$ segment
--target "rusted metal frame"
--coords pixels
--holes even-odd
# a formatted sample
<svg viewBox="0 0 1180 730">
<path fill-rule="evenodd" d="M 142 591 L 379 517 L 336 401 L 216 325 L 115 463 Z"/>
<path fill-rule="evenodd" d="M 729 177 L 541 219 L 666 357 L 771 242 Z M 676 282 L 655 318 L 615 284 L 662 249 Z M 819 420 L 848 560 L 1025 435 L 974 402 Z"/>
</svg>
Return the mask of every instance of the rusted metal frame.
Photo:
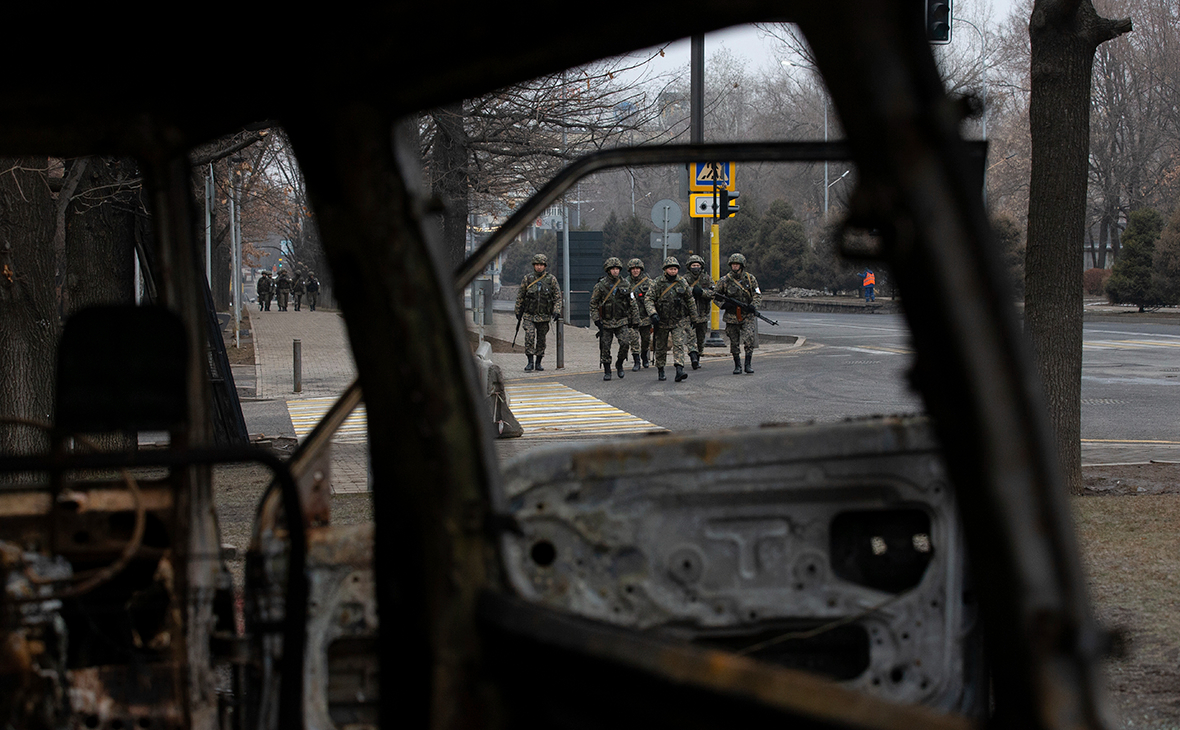
<svg viewBox="0 0 1180 730">
<path fill-rule="evenodd" d="M 767 162 L 814 162 L 850 159 L 851 152 L 847 144 L 839 141 L 823 142 L 725 143 L 624 147 L 592 153 L 578 159 L 563 169 L 520 208 L 483 244 L 468 257 L 455 272 L 455 288 L 460 292 L 542 212 L 580 179 L 595 172 L 623 167 L 724 160 L 738 162 L 752 161 Z"/>
<path fill-rule="evenodd" d="M 178 468 L 233 463 L 260 463 L 272 470 L 278 483 L 288 523 L 289 550 L 285 612 L 282 630 L 284 654 L 280 688 L 280 701 L 295 708 L 294 712 L 280 710 L 280 717 L 293 724 L 280 723 L 280 727 L 302 727 L 303 672 L 308 610 L 307 599 L 309 589 L 306 572 L 308 538 L 296 483 L 285 463 L 269 452 L 255 448 L 234 447 L 226 448 L 137 452 L 132 454 L 110 453 L 22 456 L 0 456 L 0 473 L 25 472 L 63 473 L 67 471 L 144 467 L 163 467 Z"/>
<path fill-rule="evenodd" d="M 852 222 L 885 227 L 890 261 L 901 291 L 919 355 L 915 379 L 934 418 L 957 489 L 978 581 L 993 666 L 1003 669 L 995 675 L 997 711 L 1003 718 L 1046 728 L 1102 725 L 1104 699 L 1097 664 L 1098 632 L 1089 609 L 1067 502 L 1036 377 L 1022 344 L 1005 273 L 1001 270 L 982 201 L 969 179 L 956 106 L 946 97 L 918 23 L 898 4 L 846 0 L 810 10 L 800 23 L 827 79 L 863 181 L 853 200 Z M 852 17 L 865 21 L 852 25 L 833 21 Z"/>
<path fill-rule="evenodd" d="M 962 716 L 944 714 L 918 705 L 903 705 L 879 699 L 805 672 L 771 665 L 728 652 L 703 648 L 558 612 L 500 593 L 486 592 L 480 596 L 479 619 L 486 629 L 503 632 L 519 641 L 525 638 L 570 653 L 575 661 L 600 660 L 620 669 L 629 669 L 681 685 L 685 704 L 709 701 L 701 696 L 710 693 L 729 697 L 742 705 L 762 706 L 782 714 L 783 723 L 801 719 L 829 727 L 852 727 L 882 730 L 966 730 L 977 727 L 975 722 Z M 530 662 L 517 662 L 511 665 L 518 681 L 527 682 L 529 672 L 554 672 L 556 666 L 533 667 Z M 633 727 L 625 718 L 618 718 L 619 727 Z M 561 669 L 562 681 L 573 680 Z"/>
<path fill-rule="evenodd" d="M 478 689 L 479 641 L 474 629 L 475 598 L 494 568 L 493 547 L 484 532 L 494 460 L 483 407 L 474 399 L 476 377 L 451 281 L 442 274 L 424 221 L 424 192 L 416 189 L 419 155 L 416 138 L 394 151 L 394 119 L 378 109 L 357 104 L 283 120 L 306 178 L 345 319 L 368 412 L 376 535 L 374 565 L 382 627 L 378 640 L 382 723 L 417 727 L 479 726 L 486 723 L 483 707 L 489 698 Z"/>
</svg>

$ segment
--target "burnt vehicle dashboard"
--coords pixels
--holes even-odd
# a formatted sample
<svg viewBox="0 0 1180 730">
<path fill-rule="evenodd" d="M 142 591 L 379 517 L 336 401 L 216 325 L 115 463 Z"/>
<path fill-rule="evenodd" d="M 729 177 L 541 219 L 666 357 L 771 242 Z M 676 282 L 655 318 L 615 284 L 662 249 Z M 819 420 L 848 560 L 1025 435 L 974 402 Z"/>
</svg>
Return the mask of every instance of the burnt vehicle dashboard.
<svg viewBox="0 0 1180 730">
<path fill-rule="evenodd" d="M 631 23 L 594 13 L 576 28 L 520 49 L 487 41 L 520 30 L 503 12 L 464 6 L 389 7 L 312 23 L 243 11 L 242 27 L 281 31 L 306 54 L 291 60 L 292 84 L 227 89 L 220 105 L 197 103 L 209 70 L 197 53 L 216 28 L 203 25 L 146 32 L 135 47 L 150 64 L 137 88 L 79 78 L 56 56 L 0 89 L 0 152 L 7 155 L 125 154 L 138 158 L 155 212 L 150 250 L 157 294 L 155 307 L 110 310 L 64 329 L 85 346 L 61 354 L 50 449 L 0 455 L 0 556 L 6 589 L 0 607 L 0 710 L 9 726 L 39 728 L 417 727 L 764 726 L 847 727 L 1103 727 L 1100 633 L 1090 613 L 1046 417 L 996 256 L 954 102 L 946 95 L 921 29 L 919 3 L 840 0 L 829 3 L 739 3 L 721 19 L 713 5 L 638 8 Z M 527 206 L 455 272 L 442 266 L 431 243 L 430 201 L 416 176 L 417 146 L 392 130 L 410 113 L 602 57 L 731 24 L 771 19 L 797 22 L 827 83 L 859 173 L 847 224 L 881 232 L 880 256 L 895 273 L 918 354 L 912 378 L 930 416 L 660 438 L 540 451 L 498 469 L 455 297 L 535 212 Z M 192 147 L 260 120 L 282 123 L 304 169 L 356 362 L 358 380 L 289 461 L 216 441 L 205 286 L 189 179 Z M 364 393 L 372 444 L 373 529 L 332 526 L 320 468 L 324 443 Z M 257 512 L 244 604 L 236 606 L 223 561 L 209 480 L 212 464 L 260 462 L 275 475 Z M 575 164 L 535 198 L 541 206 L 590 168 L 667 160 L 830 158 L 834 146 L 767 144 L 608 151 Z M 170 430 L 170 448 L 157 454 L 71 450 L 76 434 L 148 428 Z M 452 49 L 422 66 L 392 29 L 409 23 L 427 46 Z M 80 18 L 71 28 L 117 33 L 122 17 Z M 19 40 L 0 50 L 13 66 L 38 44 Z M 144 345 L 117 336 L 142 326 L 163 334 Z"/>
</svg>

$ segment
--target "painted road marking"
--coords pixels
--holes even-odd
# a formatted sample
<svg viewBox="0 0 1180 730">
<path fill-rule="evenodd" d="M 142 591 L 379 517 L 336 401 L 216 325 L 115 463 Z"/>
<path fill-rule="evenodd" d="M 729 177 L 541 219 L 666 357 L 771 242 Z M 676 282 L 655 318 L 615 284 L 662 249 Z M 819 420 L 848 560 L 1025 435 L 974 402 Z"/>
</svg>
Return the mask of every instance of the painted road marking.
<svg viewBox="0 0 1180 730">
<path fill-rule="evenodd" d="M 1180 348 L 1180 343 L 1174 342 L 1167 342 L 1155 340 L 1105 340 L 1101 341 L 1084 341 L 1083 347 L 1100 348 L 1123 349 L 1166 348 Z"/>
<path fill-rule="evenodd" d="M 576 435 L 611 435 L 668 430 L 612 406 L 601 400 L 558 383 L 526 383 L 514 382 L 507 385 L 511 411 L 523 426 L 525 438 L 549 438 Z"/>
<path fill-rule="evenodd" d="M 334 397 L 321 397 L 287 401 L 287 406 L 297 438 L 301 441 L 309 434 L 338 399 Z M 361 403 L 336 432 L 333 439 L 334 443 L 367 443 L 367 420 L 365 406 Z"/>
</svg>

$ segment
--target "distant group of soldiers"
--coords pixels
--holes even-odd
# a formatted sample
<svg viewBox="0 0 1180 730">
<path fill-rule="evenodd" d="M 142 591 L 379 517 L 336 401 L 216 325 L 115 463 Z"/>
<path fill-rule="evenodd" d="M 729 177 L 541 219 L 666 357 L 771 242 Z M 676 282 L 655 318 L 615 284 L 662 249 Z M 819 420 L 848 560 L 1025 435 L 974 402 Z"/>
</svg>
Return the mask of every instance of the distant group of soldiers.
<svg viewBox="0 0 1180 730">
<path fill-rule="evenodd" d="M 746 258 L 736 252 L 728 258 L 729 272 L 715 283 L 705 270 L 703 257 L 694 254 L 688 258 L 688 276 L 680 276 L 680 263 L 674 256 L 664 259 L 662 277 L 648 278 L 642 260 L 633 257 L 628 263 L 629 276 L 623 276 L 622 260 L 612 256 L 603 263 L 606 275 L 595 285 L 590 302 L 590 316 L 598 330 L 601 363 L 606 381 L 612 380 L 612 369 L 622 379 L 629 351 L 633 358 L 632 372 L 648 368 L 654 359 L 660 381 L 664 382 L 668 351 L 672 351 L 676 383 L 686 379 L 685 362 L 689 361 L 693 370 L 700 368 L 700 357 L 709 328 L 711 302 L 717 302 L 724 312 L 724 323 L 734 361 L 734 374 L 753 373 L 752 352 L 755 347 L 755 318 L 761 305 L 761 293 L 756 278 L 746 270 Z M 514 310 L 519 322 L 525 322 L 526 371 L 541 370 L 549 322 L 561 319 L 561 292 L 555 276 L 547 272 L 548 257 L 538 253 L 532 260 L 534 272 L 523 279 Z M 617 358 L 612 360 L 612 341 L 619 341 Z"/>
<path fill-rule="evenodd" d="M 302 300 L 306 295 L 309 310 L 315 312 L 320 288 L 320 283 L 314 272 L 309 271 L 305 275 L 302 271 L 297 270 L 293 281 L 285 268 L 279 271 L 277 279 L 272 277 L 271 272 L 264 270 L 256 284 L 256 289 L 260 311 L 270 311 L 272 300 L 276 301 L 278 311 L 288 311 L 289 302 L 293 298 L 295 311 L 300 311 Z"/>
</svg>

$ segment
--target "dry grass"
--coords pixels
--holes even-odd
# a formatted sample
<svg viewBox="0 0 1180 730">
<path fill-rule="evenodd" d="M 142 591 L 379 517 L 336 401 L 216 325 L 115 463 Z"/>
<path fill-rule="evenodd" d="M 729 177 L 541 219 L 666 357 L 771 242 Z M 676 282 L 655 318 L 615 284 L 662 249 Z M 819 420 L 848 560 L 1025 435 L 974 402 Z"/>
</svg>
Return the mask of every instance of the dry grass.
<svg viewBox="0 0 1180 730">
<path fill-rule="evenodd" d="M 1148 494 L 1139 496 L 1082 497 L 1072 502 L 1092 598 L 1098 619 L 1105 627 L 1122 629 L 1129 643 L 1126 657 L 1110 661 L 1107 672 L 1114 706 L 1123 728 L 1180 728 L 1180 531 L 1180 494 Z"/>
</svg>

